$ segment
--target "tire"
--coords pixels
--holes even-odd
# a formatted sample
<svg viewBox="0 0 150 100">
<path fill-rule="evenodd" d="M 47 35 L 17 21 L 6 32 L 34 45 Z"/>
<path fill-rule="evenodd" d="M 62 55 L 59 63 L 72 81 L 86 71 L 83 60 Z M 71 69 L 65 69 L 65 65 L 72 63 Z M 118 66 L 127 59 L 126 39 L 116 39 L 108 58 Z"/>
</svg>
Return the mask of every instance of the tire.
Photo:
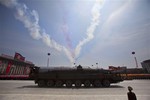
<svg viewBox="0 0 150 100">
<path fill-rule="evenodd" d="M 66 83 L 66 87 L 72 87 L 72 81 L 71 80 L 67 80 Z"/>
<path fill-rule="evenodd" d="M 110 87 L 110 81 L 108 80 L 104 80 L 103 82 L 103 86 L 106 87 Z"/>
<path fill-rule="evenodd" d="M 40 87 L 44 87 L 45 85 L 45 81 L 43 80 L 39 80 L 38 83 L 39 88 Z"/>
<path fill-rule="evenodd" d="M 86 80 L 84 83 L 85 88 L 86 87 L 90 87 L 91 83 L 89 80 Z"/>
<path fill-rule="evenodd" d="M 60 80 L 56 81 L 56 82 L 55 86 L 58 87 L 62 87 L 63 83 L 61 80 Z"/>
<path fill-rule="evenodd" d="M 96 87 L 101 87 L 102 85 L 100 80 L 95 80 L 93 84 L 95 88 Z"/>
<path fill-rule="evenodd" d="M 79 87 L 77 88 L 81 87 L 82 84 L 80 80 L 76 80 L 78 81 L 75 81 L 75 87 Z"/>
<path fill-rule="evenodd" d="M 47 86 L 50 87 L 54 86 L 54 81 L 52 80 L 48 80 L 47 82 Z"/>
</svg>

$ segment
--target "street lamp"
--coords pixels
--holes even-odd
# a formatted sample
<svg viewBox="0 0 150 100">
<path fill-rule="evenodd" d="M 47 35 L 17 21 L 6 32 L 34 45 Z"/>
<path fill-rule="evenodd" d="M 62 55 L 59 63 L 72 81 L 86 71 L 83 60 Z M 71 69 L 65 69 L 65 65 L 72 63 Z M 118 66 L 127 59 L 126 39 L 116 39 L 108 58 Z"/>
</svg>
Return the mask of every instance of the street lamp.
<svg viewBox="0 0 150 100">
<path fill-rule="evenodd" d="M 76 66 L 76 63 L 74 63 L 74 66 Z"/>
<path fill-rule="evenodd" d="M 138 65 L 136 57 L 134 56 L 136 67 L 137 69 L 138 67 Z M 133 50 L 132 54 L 135 55 L 135 52 Z"/>
<path fill-rule="evenodd" d="M 49 59 L 50 53 L 47 53 L 48 57 L 47 63 L 47 67 L 49 67 Z"/>
<path fill-rule="evenodd" d="M 96 63 L 97 67 L 98 70 L 98 63 Z"/>
</svg>

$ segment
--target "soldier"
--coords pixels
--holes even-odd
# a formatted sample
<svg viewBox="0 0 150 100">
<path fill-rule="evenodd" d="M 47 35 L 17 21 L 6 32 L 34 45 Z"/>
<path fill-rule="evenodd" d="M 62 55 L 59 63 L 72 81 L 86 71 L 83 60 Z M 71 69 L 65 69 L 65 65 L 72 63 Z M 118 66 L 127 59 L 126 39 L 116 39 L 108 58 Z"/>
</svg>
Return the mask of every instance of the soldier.
<svg viewBox="0 0 150 100">
<path fill-rule="evenodd" d="M 128 86 L 128 88 L 129 92 L 127 93 L 128 97 L 128 100 L 137 100 L 136 96 L 134 92 L 131 91 L 134 89 L 130 86 Z"/>
</svg>

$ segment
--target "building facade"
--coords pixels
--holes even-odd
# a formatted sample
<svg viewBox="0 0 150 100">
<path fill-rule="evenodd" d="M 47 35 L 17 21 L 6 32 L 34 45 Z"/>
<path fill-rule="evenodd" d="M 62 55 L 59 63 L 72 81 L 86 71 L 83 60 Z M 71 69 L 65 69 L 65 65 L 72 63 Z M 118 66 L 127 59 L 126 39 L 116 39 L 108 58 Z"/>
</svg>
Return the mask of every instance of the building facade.
<svg viewBox="0 0 150 100">
<path fill-rule="evenodd" d="M 34 64 L 30 62 L 26 62 L 23 58 L 23 61 L 22 58 L 20 57 L 19 56 L 17 60 L 16 57 L 14 57 L 6 55 L 1 55 L 0 58 L 0 79 L 24 79 L 29 77 L 30 69 L 30 67 L 34 67 Z"/>
<path fill-rule="evenodd" d="M 146 61 L 141 62 L 141 64 L 143 68 L 146 72 L 150 73 L 150 59 L 148 60 L 144 60 Z"/>
</svg>

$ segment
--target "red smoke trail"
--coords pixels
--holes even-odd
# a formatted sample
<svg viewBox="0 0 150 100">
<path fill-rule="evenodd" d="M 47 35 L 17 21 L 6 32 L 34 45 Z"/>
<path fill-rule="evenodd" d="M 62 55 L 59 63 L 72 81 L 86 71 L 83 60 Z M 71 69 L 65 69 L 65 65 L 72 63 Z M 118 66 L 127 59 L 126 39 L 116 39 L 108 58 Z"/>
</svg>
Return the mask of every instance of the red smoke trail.
<svg viewBox="0 0 150 100">
<path fill-rule="evenodd" d="M 68 16 L 69 14 L 67 10 L 65 10 L 65 6 L 63 2 L 64 1 L 60 1 L 60 5 L 62 6 L 60 6 L 63 11 L 63 23 L 61 28 L 63 35 L 64 35 L 67 46 L 68 47 L 71 54 L 72 58 L 74 58 L 74 54 L 75 56 L 72 44 L 72 42 L 70 34 L 72 32 L 69 31 L 69 27 L 67 22 Z"/>
<path fill-rule="evenodd" d="M 66 21 L 65 16 L 63 18 L 63 24 L 61 28 L 63 34 L 65 38 L 65 40 L 69 49 L 69 50 L 71 53 L 72 57 L 74 57 L 73 46 L 72 47 L 72 42 L 69 29 L 68 25 Z"/>
</svg>

